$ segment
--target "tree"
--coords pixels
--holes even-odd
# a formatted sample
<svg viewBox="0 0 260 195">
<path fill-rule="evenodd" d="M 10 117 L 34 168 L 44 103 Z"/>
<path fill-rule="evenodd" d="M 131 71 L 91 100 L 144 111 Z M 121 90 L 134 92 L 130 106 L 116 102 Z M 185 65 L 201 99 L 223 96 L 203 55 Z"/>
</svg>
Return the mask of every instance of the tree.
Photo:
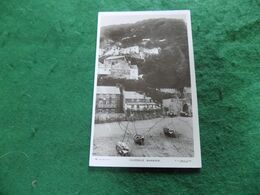
<svg viewBox="0 0 260 195">
<path fill-rule="evenodd" d="M 145 62 L 143 66 L 142 72 L 144 73 L 144 79 L 148 86 L 159 88 L 175 88 L 180 89 L 186 86 L 190 86 L 189 64 L 187 58 L 182 50 L 177 46 L 172 46 L 174 47 L 169 47 L 161 51 L 160 55 L 153 57 L 148 58 Z"/>
</svg>

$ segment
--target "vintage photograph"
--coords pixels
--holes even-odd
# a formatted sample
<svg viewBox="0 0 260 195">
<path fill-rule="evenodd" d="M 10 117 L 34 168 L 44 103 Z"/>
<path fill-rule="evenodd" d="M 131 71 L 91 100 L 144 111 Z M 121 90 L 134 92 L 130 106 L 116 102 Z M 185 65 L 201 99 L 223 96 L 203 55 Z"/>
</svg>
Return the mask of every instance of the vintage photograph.
<svg viewBox="0 0 260 195">
<path fill-rule="evenodd" d="M 200 149 L 195 150 L 199 144 L 197 106 L 193 53 L 191 58 L 192 46 L 191 35 L 189 11 L 164 11 L 159 12 L 107 12 L 99 13 L 96 66 L 93 106 L 93 116 L 90 158 L 90 165 L 95 166 L 95 160 L 102 166 L 120 166 L 118 159 L 127 159 L 130 167 L 133 159 L 142 160 L 155 158 L 188 159 L 197 158 L 200 162 Z M 175 166 L 173 160 L 168 166 Z M 145 167 L 145 162 L 141 165 Z"/>
</svg>

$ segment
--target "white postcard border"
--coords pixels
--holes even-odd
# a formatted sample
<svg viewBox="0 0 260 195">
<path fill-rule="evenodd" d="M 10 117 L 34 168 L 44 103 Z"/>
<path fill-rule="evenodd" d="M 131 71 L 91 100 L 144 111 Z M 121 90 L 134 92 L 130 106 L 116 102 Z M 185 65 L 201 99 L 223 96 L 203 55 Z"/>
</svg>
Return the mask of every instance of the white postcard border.
<svg viewBox="0 0 260 195">
<path fill-rule="evenodd" d="M 95 73 L 94 83 L 93 98 L 92 116 L 91 137 L 89 159 L 89 167 L 126 167 L 161 168 L 202 168 L 201 157 L 200 140 L 198 111 L 196 86 L 194 60 L 193 47 L 192 36 L 191 21 L 190 10 L 175 10 L 173 11 L 153 11 L 115 12 L 98 12 L 98 18 L 96 50 Z M 187 31 L 188 37 L 189 59 L 191 82 L 192 99 L 193 121 L 193 133 L 194 153 L 194 157 L 123 157 L 101 156 L 94 156 L 93 153 L 94 127 L 95 117 L 96 97 L 97 77 L 98 57 L 100 38 L 100 22 L 101 18 L 110 15 L 123 15 L 127 14 L 131 15 L 136 13 L 141 14 L 151 14 L 157 15 L 170 14 L 177 15 L 182 14 L 186 16 Z"/>
</svg>

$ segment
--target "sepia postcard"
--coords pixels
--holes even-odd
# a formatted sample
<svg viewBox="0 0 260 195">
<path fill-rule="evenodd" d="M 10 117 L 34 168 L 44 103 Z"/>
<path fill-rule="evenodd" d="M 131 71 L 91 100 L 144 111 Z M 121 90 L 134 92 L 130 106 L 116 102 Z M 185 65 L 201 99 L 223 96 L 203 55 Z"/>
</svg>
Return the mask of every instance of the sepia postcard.
<svg viewBox="0 0 260 195">
<path fill-rule="evenodd" d="M 99 12 L 98 17 L 98 23 L 93 106 L 90 153 L 89 166 L 104 167 L 143 167 L 166 168 L 201 168 L 201 158 L 196 88 L 190 10 L 182 11 L 154 11 L 132 12 Z"/>
</svg>

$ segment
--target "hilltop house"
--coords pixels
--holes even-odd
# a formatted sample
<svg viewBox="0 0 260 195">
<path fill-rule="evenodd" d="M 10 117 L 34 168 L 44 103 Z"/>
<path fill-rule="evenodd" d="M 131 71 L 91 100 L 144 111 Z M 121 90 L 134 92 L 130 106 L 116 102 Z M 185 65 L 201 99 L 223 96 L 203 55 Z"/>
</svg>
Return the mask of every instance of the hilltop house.
<svg viewBox="0 0 260 195">
<path fill-rule="evenodd" d="M 96 91 L 96 112 L 106 112 L 113 113 L 120 112 L 121 106 L 121 95 L 120 90 L 118 87 L 112 86 L 97 86 Z"/>
<path fill-rule="evenodd" d="M 123 54 L 135 54 L 133 53 L 138 54 L 139 52 L 139 46 L 131 46 L 133 47 L 122 48 L 120 49 L 120 53 Z"/>
<path fill-rule="evenodd" d="M 126 113 L 127 110 L 134 111 L 142 111 L 155 110 L 160 109 L 160 107 L 156 105 L 157 104 L 152 101 L 151 97 L 148 97 L 143 94 L 138 93 L 134 91 L 123 91 L 123 108 Z"/>
<path fill-rule="evenodd" d="M 144 48 L 141 47 L 139 50 L 138 57 L 136 58 L 144 59 L 145 61 L 145 58 L 151 56 L 155 55 L 159 55 L 159 54 L 161 50 L 161 48 L 159 47 L 150 49 Z"/>
<path fill-rule="evenodd" d="M 159 48 L 161 47 L 156 47 L 158 48 L 146 49 L 148 48 L 143 48 L 142 51 L 144 54 L 149 55 L 158 55 L 161 49 Z"/>
<path fill-rule="evenodd" d="M 129 64 L 126 60 L 125 56 L 113 56 L 106 58 L 104 61 L 105 66 L 111 66 L 111 72 L 110 76 L 113 78 L 118 78 L 134 80 L 138 80 L 138 69 L 137 65 L 129 65 Z"/>
</svg>

